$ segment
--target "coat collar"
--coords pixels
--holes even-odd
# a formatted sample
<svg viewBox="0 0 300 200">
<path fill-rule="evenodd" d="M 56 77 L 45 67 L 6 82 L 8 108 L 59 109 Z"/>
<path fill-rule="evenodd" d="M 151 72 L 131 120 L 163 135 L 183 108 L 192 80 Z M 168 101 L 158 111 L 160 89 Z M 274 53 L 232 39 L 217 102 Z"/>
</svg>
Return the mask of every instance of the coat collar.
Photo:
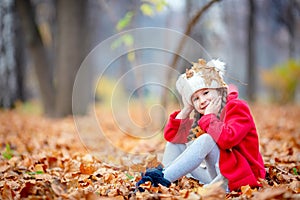
<svg viewBox="0 0 300 200">
<path fill-rule="evenodd" d="M 238 97 L 238 90 L 236 86 L 232 84 L 231 83 L 228 87 L 228 91 L 227 102 L 233 100 L 233 99 L 237 99 Z"/>
</svg>

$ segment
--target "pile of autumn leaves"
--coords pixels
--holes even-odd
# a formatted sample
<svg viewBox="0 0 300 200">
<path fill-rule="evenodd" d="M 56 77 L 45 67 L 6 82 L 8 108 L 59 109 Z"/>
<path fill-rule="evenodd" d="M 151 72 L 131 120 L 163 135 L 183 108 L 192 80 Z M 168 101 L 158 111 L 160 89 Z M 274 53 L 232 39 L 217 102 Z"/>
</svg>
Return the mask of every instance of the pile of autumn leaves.
<svg viewBox="0 0 300 200">
<path fill-rule="evenodd" d="M 299 153 L 300 145 L 300 126 L 297 122 L 300 118 L 300 107 L 294 106 L 279 107 L 254 105 L 253 111 L 260 133 L 261 141 L 261 151 L 264 157 L 267 176 L 265 180 L 261 180 L 263 187 L 258 189 L 254 189 L 247 186 L 242 187 L 241 191 L 234 191 L 228 194 L 220 187 L 218 183 L 207 188 L 203 188 L 197 181 L 184 177 L 168 188 L 162 186 L 154 187 L 147 183 L 141 186 L 147 191 L 141 193 L 136 189 L 135 184 L 140 179 L 141 173 L 148 167 L 158 166 L 159 162 L 155 154 L 141 155 L 127 155 L 111 150 L 109 157 L 114 157 L 114 162 L 96 157 L 86 152 L 77 135 L 72 119 L 54 120 L 46 119 L 40 116 L 34 116 L 14 111 L 0 111 L 0 138 L 1 146 L 0 169 L 0 199 L 26 199 L 36 198 L 55 199 L 59 198 L 68 199 L 101 199 L 105 198 L 124 199 L 227 199 L 233 198 L 242 199 L 300 199 L 300 191 L 300 157 Z M 108 148 L 104 146 L 100 148 Z"/>
</svg>

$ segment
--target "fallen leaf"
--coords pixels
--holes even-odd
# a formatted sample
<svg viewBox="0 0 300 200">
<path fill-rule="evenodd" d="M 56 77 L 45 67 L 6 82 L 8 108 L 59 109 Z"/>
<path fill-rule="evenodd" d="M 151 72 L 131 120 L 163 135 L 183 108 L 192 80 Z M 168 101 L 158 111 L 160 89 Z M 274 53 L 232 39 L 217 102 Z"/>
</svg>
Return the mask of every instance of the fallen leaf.
<svg viewBox="0 0 300 200">
<path fill-rule="evenodd" d="M 3 199 L 12 200 L 14 199 L 15 194 L 13 190 L 12 190 L 8 184 L 4 184 L 4 186 L 1 192 L 1 196 Z"/>
<path fill-rule="evenodd" d="M 89 163 L 81 163 L 80 166 L 80 172 L 83 174 L 93 174 L 96 170 L 96 169 L 94 165 L 95 164 Z"/>
<path fill-rule="evenodd" d="M 241 189 L 242 194 L 249 198 L 252 196 L 253 192 L 257 192 L 257 189 L 255 189 L 257 188 L 253 189 L 248 185 L 244 186 L 242 186 Z"/>
</svg>

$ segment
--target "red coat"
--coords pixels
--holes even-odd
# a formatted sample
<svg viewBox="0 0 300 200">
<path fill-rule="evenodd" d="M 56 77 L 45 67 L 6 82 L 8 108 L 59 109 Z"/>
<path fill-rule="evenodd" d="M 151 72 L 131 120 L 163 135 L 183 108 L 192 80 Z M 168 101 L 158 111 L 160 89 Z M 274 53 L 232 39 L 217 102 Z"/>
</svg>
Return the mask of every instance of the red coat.
<svg viewBox="0 0 300 200">
<path fill-rule="evenodd" d="M 222 175 L 228 179 L 229 190 L 239 190 L 242 185 L 261 186 L 258 182 L 258 178 L 265 178 L 265 174 L 266 174 L 262 157 L 259 151 L 259 142 L 256 127 L 248 105 L 243 101 L 238 98 L 238 91 L 231 91 L 228 96 L 226 105 L 221 114 L 221 121 L 214 114 L 210 114 L 202 116 L 198 123 L 202 130 L 211 135 L 219 147 L 220 149 L 220 156 L 219 165 Z M 192 119 L 175 119 L 179 111 L 170 114 L 170 118 L 164 130 L 164 136 L 167 141 L 174 143 L 186 143 L 190 128 L 192 124 Z"/>
</svg>

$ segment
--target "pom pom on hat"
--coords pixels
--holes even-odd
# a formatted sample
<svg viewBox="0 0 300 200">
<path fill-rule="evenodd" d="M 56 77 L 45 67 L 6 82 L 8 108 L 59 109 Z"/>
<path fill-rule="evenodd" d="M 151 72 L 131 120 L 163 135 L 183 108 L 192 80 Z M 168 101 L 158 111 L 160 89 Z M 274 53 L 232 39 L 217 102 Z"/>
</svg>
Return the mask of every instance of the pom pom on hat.
<svg viewBox="0 0 300 200">
<path fill-rule="evenodd" d="M 207 66 L 211 67 L 215 67 L 219 72 L 220 78 L 221 76 L 222 80 L 225 72 L 225 66 L 226 64 L 218 59 L 216 60 L 212 59 L 214 60 L 209 61 L 207 64 Z"/>
<path fill-rule="evenodd" d="M 186 73 L 180 75 L 176 83 L 176 87 L 178 91 L 186 100 L 190 105 L 193 105 L 191 101 L 191 97 L 193 93 L 201 89 L 208 88 L 220 88 L 227 87 L 226 83 L 224 82 L 223 78 L 225 71 L 225 63 L 217 59 L 210 60 L 207 64 L 204 59 L 200 59 L 199 58 L 198 63 L 193 63 L 193 66 L 189 69 L 186 70 Z"/>
</svg>

